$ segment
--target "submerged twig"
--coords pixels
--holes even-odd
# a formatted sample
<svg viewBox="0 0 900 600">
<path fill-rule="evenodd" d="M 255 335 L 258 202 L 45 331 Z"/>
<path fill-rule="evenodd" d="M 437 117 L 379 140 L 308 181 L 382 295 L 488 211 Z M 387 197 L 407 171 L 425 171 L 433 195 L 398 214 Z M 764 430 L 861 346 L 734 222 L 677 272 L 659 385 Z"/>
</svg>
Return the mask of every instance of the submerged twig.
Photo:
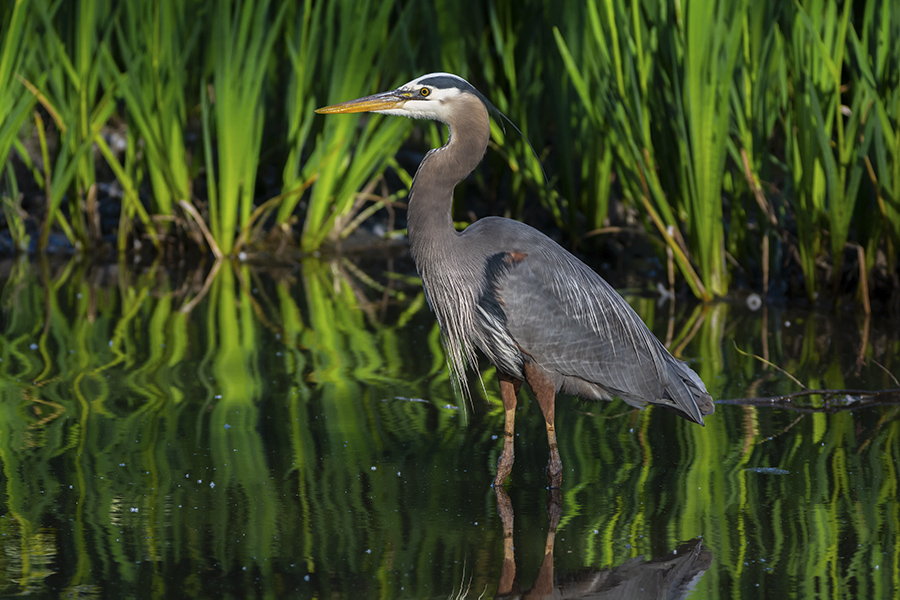
<svg viewBox="0 0 900 600">
<path fill-rule="evenodd" d="M 827 412 L 834 412 L 881 405 L 900 404 L 900 388 L 876 390 L 838 389 L 806 389 L 788 394 L 770 397 L 760 397 L 716 400 L 716 404 L 725 404 L 751 406 L 771 406 L 781 408 L 787 408 L 800 412 L 816 413 Z M 797 399 L 816 395 L 822 396 L 824 405 L 819 407 L 801 406 L 791 403 Z M 831 402 L 839 396 L 843 396 L 845 400 L 841 403 Z"/>
</svg>

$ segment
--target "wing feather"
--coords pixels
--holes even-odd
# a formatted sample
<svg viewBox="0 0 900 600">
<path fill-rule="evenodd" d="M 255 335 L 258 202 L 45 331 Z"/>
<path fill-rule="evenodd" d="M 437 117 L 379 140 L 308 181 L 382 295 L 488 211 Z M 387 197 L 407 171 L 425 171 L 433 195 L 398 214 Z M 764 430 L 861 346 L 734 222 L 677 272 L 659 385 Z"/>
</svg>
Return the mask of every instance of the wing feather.
<svg viewBox="0 0 900 600">
<path fill-rule="evenodd" d="M 477 222 L 462 233 L 471 254 L 483 256 L 484 277 L 481 296 L 474 308 L 480 324 L 479 334 L 473 341 L 498 367 L 513 375 L 520 376 L 523 357 L 529 357 L 549 375 L 558 389 L 594 398 L 617 396 L 633 406 L 643 407 L 650 403 L 672 408 L 687 418 L 702 424 L 704 415 L 714 412 L 714 404 L 701 379 L 683 362 L 672 357 L 626 301 L 603 278 L 541 232 L 518 222 L 490 216 Z"/>
<path fill-rule="evenodd" d="M 557 385 L 579 394 L 593 388 L 596 396 L 617 395 L 630 404 L 642 407 L 649 403 L 667 405 L 702 424 L 702 414 L 712 412 L 712 402 L 701 381 L 684 363 L 673 358 L 629 305 L 606 281 L 567 252 L 560 249 L 534 253 L 509 268 L 497 286 L 506 317 L 506 327 L 518 346 L 546 370 L 558 377 Z"/>
</svg>

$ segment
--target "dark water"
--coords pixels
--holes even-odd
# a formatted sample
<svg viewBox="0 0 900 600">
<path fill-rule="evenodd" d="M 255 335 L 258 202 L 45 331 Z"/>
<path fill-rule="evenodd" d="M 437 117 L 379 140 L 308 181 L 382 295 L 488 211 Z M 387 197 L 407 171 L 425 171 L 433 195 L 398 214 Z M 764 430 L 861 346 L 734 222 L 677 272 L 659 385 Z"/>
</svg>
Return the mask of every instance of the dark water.
<svg viewBox="0 0 900 600">
<path fill-rule="evenodd" d="M 488 598 L 497 596 L 627 598 L 894 598 L 900 588 L 900 422 L 896 395 L 867 401 L 858 393 L 827 399 L 817 394 L 783 404 L 720 403 L 703 428 L 661 410 L 634 411 L 622 403 L 586 403 L 563 396 L 556 407 L 564 485 L 557 496 L 543 486 L 548 447 L 539 408 L 525 393 L 517 417 L 516 462 L 505 495 L 489 487 L 501 446 L 503 414 L 492 369 L 472 378 L 473 401 L 467 406 L 451 389 L 432 316 L 418 287 L 404 279 L 356 271 L 351 264 L 308 262 L 298 269 L 275 272 L 223 265 L 215 275 L 85 269 L 73 265 L 5 264 L 0 281 L 0 594 L 9 595 L 104 597 Z M 736 303 L 701 307 L 629 298 L 658 335 L 701 374 L 715 398 L 740 399 L 801 391 L 782 369 L 810 388 L 898 389 L 899 325 L 887 319 L 810 313 L 772 305 L 753 312 Z"/>
</svg>

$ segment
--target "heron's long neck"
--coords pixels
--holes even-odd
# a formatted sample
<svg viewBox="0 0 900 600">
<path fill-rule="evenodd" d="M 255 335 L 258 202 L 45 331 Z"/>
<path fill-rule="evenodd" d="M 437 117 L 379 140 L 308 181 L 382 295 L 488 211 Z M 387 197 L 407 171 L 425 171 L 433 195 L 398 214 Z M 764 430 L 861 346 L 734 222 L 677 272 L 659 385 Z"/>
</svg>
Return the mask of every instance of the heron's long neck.
<svg viewBox="0 0 900 600">
<path fill-rule="evenodd" d="M 482 102 L 473 96 L 462 102 L 452 117 L 446 120 L 451 133 L 446 145 L 428 153 L 418 169 L 411 188 L 408 212 L 408 233 L 413 256 L 421 275 L 425 278 L 430 264 L 443 257 L 449 258 L 456 246 L 457 238 L 451 216 L 453 188 L 478 165 L 484 154 L 489 140 L 489 121 L 487 112 Z"/>
</svg>

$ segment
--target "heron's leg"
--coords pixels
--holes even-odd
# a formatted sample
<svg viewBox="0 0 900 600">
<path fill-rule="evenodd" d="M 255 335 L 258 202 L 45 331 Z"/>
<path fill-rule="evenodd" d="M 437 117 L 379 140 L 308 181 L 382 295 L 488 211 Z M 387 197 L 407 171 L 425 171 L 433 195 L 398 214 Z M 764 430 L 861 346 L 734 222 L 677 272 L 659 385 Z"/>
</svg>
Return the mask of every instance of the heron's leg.
<svg viewBox="0 0 900 600">
<path fill-rule="evenodd" d="M 540 369 L 531 362 L 525 362 L 525 376 L 537 399 L 545 419 L 550 455 L 547 470 L 548 484 L 550 488 L 557 488 L 561 487 L 562 466 L 559 454 L 554 423 L 555 419 L 555 387 L 549 377 Z"/>
<path fill-rule="evenodd" d="M 513 594 L 516 575 L 516 568 L 514 552 L 513 533 L 514 515 L 511 502 L 506 492 L 502 486 L 495 486 L 494 489 L 498 505 L 498 512 L 502 521 L 504 540 L 504 555 L 497 595 Z"/>
<path fill-rule="evenodd" d="M 498 370 L 498 377 L 500 381 L 500 389 L 505 411 L 505 424 L 503 448 L 498 462 L 497 471 L 493 486 L 498 487 L 503 485 L 510 473 L 514 462 L 514 430 L 515 410 L 517 402 L 517 394 L 522 382 Z"/>
<path fill-rule="evenodd" d="M 561 494 L 558 488 L 550 489 L 546 508 L 549 522 L 547 536 L 545 544 L 545 554 L 537 577 L 531 589 L 532 594 L 548 598 L 552 596 L 554 591 L 554 567 L 553 563 L 555 538 L 562 512 L 561 501 Z"/>
</svg>

